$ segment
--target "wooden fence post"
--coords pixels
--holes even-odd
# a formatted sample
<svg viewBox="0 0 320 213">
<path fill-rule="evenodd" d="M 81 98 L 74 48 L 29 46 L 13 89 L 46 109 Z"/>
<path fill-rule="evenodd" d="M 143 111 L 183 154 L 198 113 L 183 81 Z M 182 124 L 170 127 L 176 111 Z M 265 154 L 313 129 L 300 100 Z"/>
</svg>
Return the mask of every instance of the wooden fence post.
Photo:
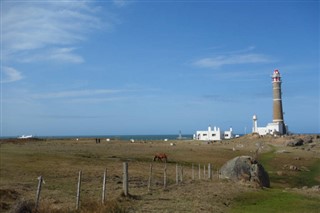
<svg viewBox="0 0 320 213">
<path fill-rule="evenodd" d="M 152 175 L 152 164 L 150 164 L 149 176 L 148 185 L 148 192 L 152 191 L 151 190 Z"/>
<path fill-rule="evenodd" d="M 201 168 L 199 163 L 198 175 L 199 177 L 199 181 L 201 178 Z"/>
<path fill-rule="evenodd" d="M 180 176 L 180 182 L 183 182 L 183 166 L 180 166 L 180 172 L 179 170 Z"/>
<path fill-rule="evenodd" d="M 80 195 L 81 181 L 82 172 L 80 169 L 78 178 L 77 191 L 77 195 L 76 206 L 76 210 L 78 210 L 80 205 Z"/>
<path fill-rule="evenodd" d="M 40 196 L 43 179 L 42 176 L 39 176 L 38 178 L 39 182 L 38 180 L 38 185 L 36 195 L 35 209 L 37 212 L 37 210 L 39 203 Z"/>
<path fill-rule="evenodd" d="M 178 186 L 179 182 L 179 167 L 177 163 L 176 165 L 176 183 Z"/>
<path fill-rule="evenodd" d="M 164 189 L 168 188 L 167 187 L 167 165 L 165 162 L 164 173 Z"/>
<path fill-rule="evenodd" d="M 128 164 L 129 163 L 125 162 L 123 164 L 123 192 L 125 196 L 128 196 L 129 192 L 128 191 Z"/>
<path fill-rule="evenodd" d="M 192 180 L 196 179 L 195 178 L 194 169 L 194 164 L 192 164 Z"/>
<path fill-rule="evenodd" d="M 211 165 L 209 162 L 208 167 L 208 179 L 211 179 L 212 177 L 212 172 Z"/>
<path fill-rule="evenodd" d="M 203 169 L 203 174 L 204 172 L 203 176 L 203 179 L 206 179 L 206 165 L 204 164 Z"/>
<path fill-rule="evenodd" d="M 107 169 L 105 169 L 103 179 L 102 195 L 102 204 L 106 203 L 105 202 L 105 198 L 106 196 L 105 197 L 106 191 L 105 193 L 106 189 L 106 183 Z"/>
</svg>

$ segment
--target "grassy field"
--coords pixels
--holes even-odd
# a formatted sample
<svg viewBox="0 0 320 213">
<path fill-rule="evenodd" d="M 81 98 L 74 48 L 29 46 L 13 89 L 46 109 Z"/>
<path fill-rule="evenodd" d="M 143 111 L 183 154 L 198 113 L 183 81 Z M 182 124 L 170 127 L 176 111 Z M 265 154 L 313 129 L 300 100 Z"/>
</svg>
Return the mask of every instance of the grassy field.
<svg viewBox="0 0 320 213">
<path fill-rule="evenodd" d="M 281 212 L 319 212 L 320 206 L 320 193 L 309 188 L 320 184 L 320 145 L 319 138 L 310 144 L 299 147 L 284 147 L 284 139 L 264 138 L 257 138 L 250 136 L 245 136 L 237 139 L 209 144 L 197 141 L 138 141 L 134 143 L 115 140 L 107 141 L 102 139 L 100 144 L 96 144 L 94 139 L 82 139 L 7 141 L 1 141 L 0 190 L 1 212 L 8 212 L 19 203 L 30 200 L 34 201 L 38 182 L 37 177 L 42 176 L 46 182 L 42 187 L 40 205 L 40 212 L 75 212 L 76 192 L 79 169 L 83 171 L 81 194 L 81 212 L 250 212 Z M 218 179 L 216 172 L 223 164 L 234 157 L 242 155 L 253 155 L 258 143 L 262 148 L 258 159 L 269 173 L 271 181 L 271 189 L 259 189 L 243 184 L 238 184 Z M 163 175 L 164 163 L 152 161 L 154 154 L 161 152 L 167 153 L 169 161 L 167 165 L 168 185 L 167 189 L 163 190 Z M 129 189 L 130 197 L 122 197 L 122 162 L 129 162 Z M 107 168 L 107 204 L 101 206 L 102 175 Z M 203 179 L 203 166 L 212 163 L 214 175 L 211 180 Z M 183 167 L 183 181 L 177 186 L 175 172 L 177 163 Z M 153 163 L 152 189 L 148 192 L 149 164 Z M 201 178 L 198 177 L 198 164 L 201 165 Z M 192 179 L 192 164 L 195 169 L 195 180 Z M 290 170 L 293 164 L 298 170 Z M 169 145 L 174 142 L 176 146 Z"/>
</svg>

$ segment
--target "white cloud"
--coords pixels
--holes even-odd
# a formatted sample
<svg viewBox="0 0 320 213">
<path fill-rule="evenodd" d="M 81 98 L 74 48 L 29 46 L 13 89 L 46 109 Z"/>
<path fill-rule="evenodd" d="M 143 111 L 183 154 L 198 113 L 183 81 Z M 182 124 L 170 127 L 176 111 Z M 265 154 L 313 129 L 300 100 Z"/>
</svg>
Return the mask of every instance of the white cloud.
<svg viewBox="0 0 320 213">
<path fill-rule="evenodd" d="M 3 67 L 2 71 L 1 71 L 2 73 L 1 78 L 2 76 L 1 83 L 8 83 L 18 81 L 22 79 L 23 77 L 20 72 L 15 69 L 11 67 Z"/>
<path fill-rule="evenodd" d="M 74 49 L 77 49 L 75 48 L 70 48 L 66 47 L 64 48 L 54 48 L 43 51 L 43 52 L 41 55 L 40 53 L 31 55 L 32 56 L 26 56 L 21 59 L 18 59 L 18 61 L 28 63 L 38 61 L 57 61 L 62 62 L 79 63 L 83 63 L 84 61 L 83 57 L 74 53 Z"/>
<path fill-rule="evenodd" d="M 260 63 L 266 63 L 274 61 L 269 57 L 265 55 L 261 54 L 249 53 L 245 53 L 243 54 L 235 54 L 223 55 L 212 57 L 203 58 L 198 60 L 193 63 L 193 65 L 200 67 L 207 68 L 218 68 L 225 65 L 243 64 Z"/>
<path fill-rule="evenodd" d="M 21 61 L 32 62 L 34 61 L 29 59 L 35 59 L 39 60 L 46 59 L 74 63 L 79 63 L 84 61 L 82 57 L 75 53 L 76 46 L 87 38 L 87 33 L 91 31 L 102 27 L 102 23 L 100 19 L 96 17 L 97 8 L 85 1 L 65 2 L 61 1 L 37 2 L 19 2 L 19 4 L 7 1 L 4 2 L 1 16 L 2 22 L 2 26 L 3 60 L 16 60 L 17 57 Z"/>
<path fill-rule="evenodd" d="M 50 59 L 61 61 L 68 61 L 74 63 L 80 63 L 84 62 L 84 59 L 80 56 L 73 53 L 72 52 L 74 48 L 60 48 L 52 50 L 50 55 Z"/>
</svg>

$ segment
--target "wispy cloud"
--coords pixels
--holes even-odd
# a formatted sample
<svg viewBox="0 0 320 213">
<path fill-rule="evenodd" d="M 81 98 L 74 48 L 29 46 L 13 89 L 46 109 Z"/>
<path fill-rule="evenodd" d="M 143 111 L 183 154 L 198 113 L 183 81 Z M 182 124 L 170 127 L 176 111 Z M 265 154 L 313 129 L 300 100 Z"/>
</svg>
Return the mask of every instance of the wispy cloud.
<svg viewBox="0 0 320 213">
<path fill-rule="evenodd" d="M 235 54 L 221 55 L 213 57 L 208 57 L 200 59 L 194 62 L 193 65 L 203 68 L 214 68 L 212 69 L 218 68 L 222 66 L 228 65 L 243 64 L 262 63 L 266 63 L 274 61 L 269 57 L 265 55 L 261 54 L 249 53 L 244 53 L 242 54 Z"/>
<path fill-rule="evenodd" d="M 18 60 L 21 62 L 25 62 L 27 63 L 39 61 L 57 61 L 61 62 L 78 63 L 83 63 L 84 61 L 83 57 L 74 53 L 74 49 L 76 48 L 51 48 L 53 49 L 49 49 L 42 52 L 44 53 L 36 53 L 32 55 L 23 57 L 23 58 Z"/>
<path fill-rule="evenodd" d="M 98 29 L 103 26 L 102 22 L 97 16 L 98 8 L 94 6 L 86 1 L 66 2 L 62 1 L 36 2 L 21 2 L 17 3 L 8 1 L 3 2 L 2 16 L 2 24 L 3 60 L 11 61 L 19 58 L 20 61 L 33 62 L 36 60 L 50 60 L 74 63 L 80 63 L 85 60 L 75 52 L 77 46 L 87 38 L 87 33 L 94 29 Z"/>
<path fill-rule="evenodd" d="M 3 67 L 2 71 L 1 69 L 2 74 L 1 77 L 2 75 L 1 83 L 8 83 L 18 81 L 22 79 L 23 77 L 21 73 L 15 69 L 11 67 Z"/>
</svg>

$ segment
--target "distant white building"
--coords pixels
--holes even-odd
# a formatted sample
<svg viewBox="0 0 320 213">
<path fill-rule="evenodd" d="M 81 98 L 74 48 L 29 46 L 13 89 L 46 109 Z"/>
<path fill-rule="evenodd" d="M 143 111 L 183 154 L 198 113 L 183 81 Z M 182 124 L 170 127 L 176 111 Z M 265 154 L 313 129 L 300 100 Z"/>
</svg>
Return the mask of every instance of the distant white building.
<svg viewBox="0 0 320 213">
<path fill-rule="evenodd" d="M 234 138 L 233 131 L 231 127 L 230 128 L 230 129 L 226 131 L 224 131 L 224 137 L 222 138 L 226 139 L 230 139 Z"/>
<path fill-rule="evenodd" d="M 216 141 L 219 141 L 223 139 L 230 139 L 234 137 L 233 132 L 231 127 L 228 131 L 221 132 L 220 128 L 217 128 L 215 125 L 212 131 L 211 126 L 210 127 L 209 125 L 208 130 L 204 131 L 196 131 L 196 134 L 192 137 L 196 140 Z"/>
</svg>

